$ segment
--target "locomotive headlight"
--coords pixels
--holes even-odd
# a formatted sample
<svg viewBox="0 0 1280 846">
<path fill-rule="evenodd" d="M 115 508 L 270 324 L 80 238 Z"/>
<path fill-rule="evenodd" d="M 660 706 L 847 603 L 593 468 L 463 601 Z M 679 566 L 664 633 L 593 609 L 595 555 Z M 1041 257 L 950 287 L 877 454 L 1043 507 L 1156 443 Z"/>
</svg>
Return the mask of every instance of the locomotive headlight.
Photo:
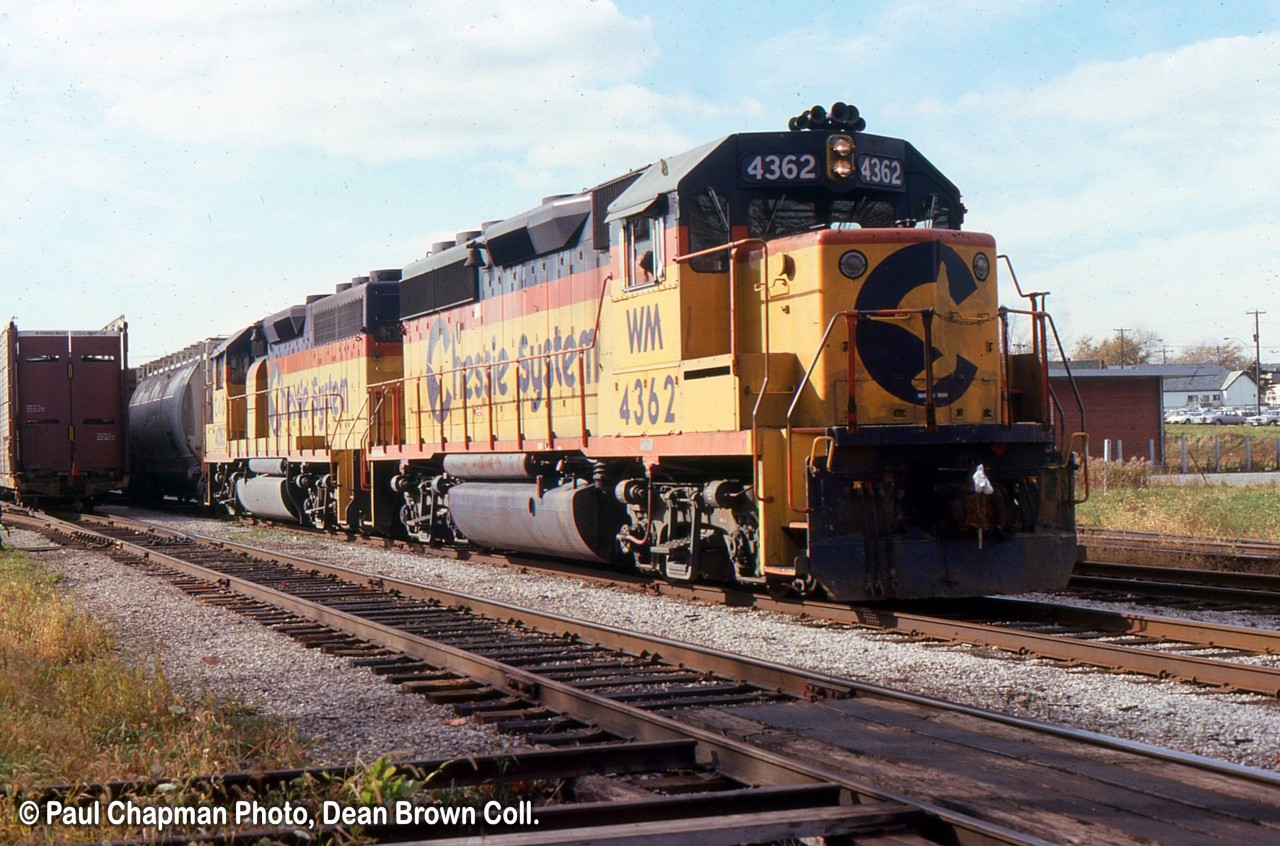
<svg viewBox="0 0 1280 846">
<path fill-rule="evenodd" d="M 826 141 L 827 174 L 829 179 L 836 181 L 844 181 L 850 179 L 854 173 L 854 156 L 855 150 L 853 141 L 850 136 L 842 134 L 832 134 Z"/>
<path fill-rule="evenodd" d="M 840 258 L 838 264 L 842 274 L 851 279 L 856 279 L 865 273 L 867 269 L 867 259 L 862 253 L 856 250 L 851 250 L 844 253 Z"/>
<path fill-rule="evenodd" d="M 985 281 L 989 275 L 990 269 L 990 261 L 985 253 L 979 253 L 975 255 L 972 264 L 973 270 L 975 275 L 979 281 Z"/>
</svg>

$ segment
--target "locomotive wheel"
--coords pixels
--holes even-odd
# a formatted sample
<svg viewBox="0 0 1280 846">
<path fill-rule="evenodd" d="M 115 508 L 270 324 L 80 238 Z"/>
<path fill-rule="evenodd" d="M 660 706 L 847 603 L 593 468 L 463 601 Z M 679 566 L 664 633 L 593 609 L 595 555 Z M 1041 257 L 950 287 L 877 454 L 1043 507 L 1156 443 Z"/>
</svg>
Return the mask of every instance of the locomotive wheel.
<svg viewBox="0 0 1280 846">
<path fill-rule="evenodd" d="M 401 506 L 400 517 L 396 528 L 403 534 L 406 539 L 420 543 L 426 546 L 432 545 L 434 539 L 429 527 L 427 531 L 419 531 L 409 528 L 410 523 L 417 518 L 417 510 L 412 506 L 406 504 Z"/>
<path fill-rule="evenodd" d="M 775 599 L 800 598 L 816 597 L 822 593 L 822 589 L 815 578 L 811 574 L 786 580 L 771 580 L 766 583 L 766 592 Z"/>
<path fill-rule="evenodd" d="M 812 574 L 808 574 L 804 576 L 796 578 L 792 582 L 793 591 L 801 597 L 816 597 L 822 593 L 822 588 Z"/>
<path fill-rule="evenodd" d="M 794 586 L 792 581 L 771 580 L 766 583 L 766 592 L 773 598 L 779 600 L 793 597 L 795 594 Z"/>
</svg>

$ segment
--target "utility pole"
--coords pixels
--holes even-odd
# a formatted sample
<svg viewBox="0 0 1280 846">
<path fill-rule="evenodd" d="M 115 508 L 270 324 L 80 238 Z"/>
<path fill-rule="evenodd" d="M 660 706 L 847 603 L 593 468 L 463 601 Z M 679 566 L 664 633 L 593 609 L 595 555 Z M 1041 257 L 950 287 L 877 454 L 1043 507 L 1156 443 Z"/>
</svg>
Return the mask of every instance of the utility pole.
<svg viewBox="0 0 1280 846">
<path fill-rule="evenodd" d="M 1262 396 L 1260 350 L 1259 316 L 1266 312 L 1254 311 L 1245 313 L 1254 315 L 1255 321 L 1255 331 L 1253 337 L 1255 345 L 1255 372 L 1256 394 L 1256 414 L 1261 414 Z"/>
<path fill-rule="evenodd" d="M 1125 359 L 1125 352 L 1124 335 L 1128 328 L 1121 328 L 1114 330 L 1119 333 L 1120 341 L 1119 366 L 1123 370 Z"/>
</svg>

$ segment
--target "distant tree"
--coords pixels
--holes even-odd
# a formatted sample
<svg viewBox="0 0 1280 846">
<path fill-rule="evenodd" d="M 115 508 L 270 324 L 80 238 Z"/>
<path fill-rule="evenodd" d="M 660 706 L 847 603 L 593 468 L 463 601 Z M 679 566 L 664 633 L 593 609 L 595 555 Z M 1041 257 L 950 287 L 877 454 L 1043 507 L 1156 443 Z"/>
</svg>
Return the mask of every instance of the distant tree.
<svg viewBox="0 0 1280 846">
<path fill-rule="evenodd" d="M 1186 348 L 1176 361 L 1183 363 L 1207 363 L 1220 365 L 1232 371 L 1243 370 L 1252 371 L 1254 364 L 1253 356 L 1237 341 L 1224 341 L 1220 343 L 1205 342 Z"/>
<path fill-rule="evenodd" d="M 1108 366 L 1133 366 L 1152 362 L 1157 354 L 1159 339 L 1154 332 L 1144 329 L 1124 330 L 1123 336 L 1118 330 L 1114 335 L 1097 341 L 1090 335 L 1083 336 L 1077 340 L 1071 351 L 1071 360 L 1100 360 Z"/>
</svg>

